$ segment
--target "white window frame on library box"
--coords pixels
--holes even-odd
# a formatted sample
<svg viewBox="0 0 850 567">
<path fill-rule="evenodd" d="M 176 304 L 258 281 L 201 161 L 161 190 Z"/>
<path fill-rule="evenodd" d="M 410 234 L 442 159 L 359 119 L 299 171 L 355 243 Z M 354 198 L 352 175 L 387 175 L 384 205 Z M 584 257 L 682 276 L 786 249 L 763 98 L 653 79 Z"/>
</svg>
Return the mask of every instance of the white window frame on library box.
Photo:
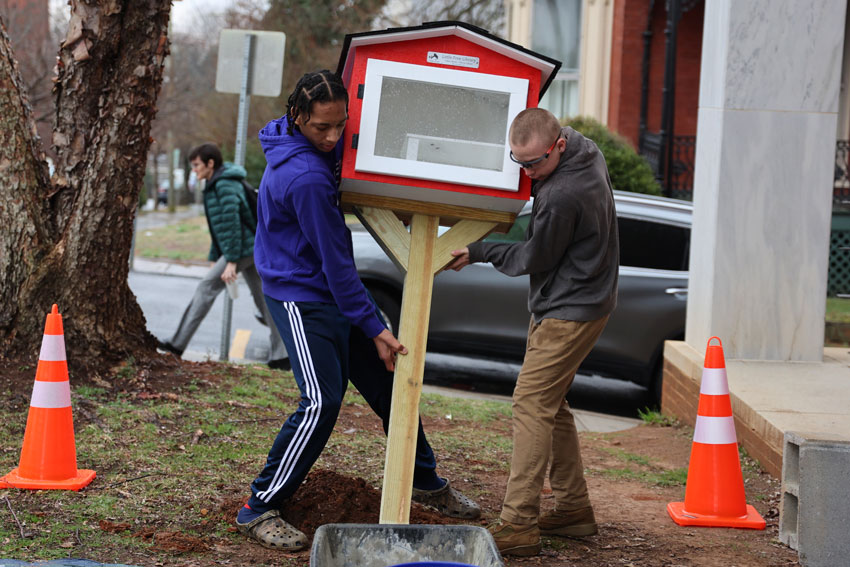
<svg viewBox="0 0 850 567">
<path fill-rule="evenodd" d="M 374 59 L 369 59 L 367 63 L 355 170 L 365 172 L 483 187 L 515 192 L 519 189 L 519 167 L 509 157 L 508 131 L 513 118 L 526 107 L 529 81 L 524 79 Z M 407 159 L 375 155 L 379 110 L 384 77 L 395 78 L 440 85 L 491 91 L 509 95 L 508 113 L 505 129 L 505 145 L 434 137 L 408 133 L 407 138 Z M 489 162 L 496 166 L 501 160 L 501 170 L 488 169 L 415 160 L 417 146 L 420 155 L 438 142 L 443 149 L 449 148 L 453 155 L 460 156 L 469 150 L 490 153 Z"/>
</svg>

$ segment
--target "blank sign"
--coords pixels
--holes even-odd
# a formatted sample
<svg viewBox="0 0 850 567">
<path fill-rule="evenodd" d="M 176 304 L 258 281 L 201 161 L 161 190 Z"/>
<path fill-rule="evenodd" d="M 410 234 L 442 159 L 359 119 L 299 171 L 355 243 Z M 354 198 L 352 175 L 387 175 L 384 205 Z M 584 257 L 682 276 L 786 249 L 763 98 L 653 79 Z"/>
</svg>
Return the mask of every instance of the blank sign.
<svg viewBox="0 0 850 567">
<path fill-rule="evenodd" d="M 229 29 L 222 29 L 220 36 L 216 81 L 215 87 L 217 91 L 228 93 L 240 93 L 241 89 L 245 42 L 245 37 L 248 33 L 254 36 L 254 44 L 249 95 L 277 97 L 281 91 L 285 43 L 285 34 L 281 32 Z"/>
</svg>

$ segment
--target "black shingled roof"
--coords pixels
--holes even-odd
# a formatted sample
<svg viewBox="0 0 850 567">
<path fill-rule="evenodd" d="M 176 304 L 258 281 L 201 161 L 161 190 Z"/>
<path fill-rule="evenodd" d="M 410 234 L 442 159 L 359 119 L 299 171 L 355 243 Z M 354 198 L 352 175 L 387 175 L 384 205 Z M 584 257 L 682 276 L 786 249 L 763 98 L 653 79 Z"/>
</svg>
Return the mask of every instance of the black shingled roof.
<svg viewBox="0 0 850 567">
<path fill-rule="evenodd" d="M 336 73 L 342 77 L 352 39 L 365 37 L 394 34 L 404 32 L 417 31 L 437 28 L 460 27 L 499 43 L 550 64 L 555 67 L 545 81 L 541 81 L 541 85 L 538 99 L 542 98 L 561 66 L 561 62 L 494 35 L 480 27 L 460 21 L 436 21 L 424 23 L 418 26 L 391 28 L 380 30 L 346 34 Z"/>
</svg>

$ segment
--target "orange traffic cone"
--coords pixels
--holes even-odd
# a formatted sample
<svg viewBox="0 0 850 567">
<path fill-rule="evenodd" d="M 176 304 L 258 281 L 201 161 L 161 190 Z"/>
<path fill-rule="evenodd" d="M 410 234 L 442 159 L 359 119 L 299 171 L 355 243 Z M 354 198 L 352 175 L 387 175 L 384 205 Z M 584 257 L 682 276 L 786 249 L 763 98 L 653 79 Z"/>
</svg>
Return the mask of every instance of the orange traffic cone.
<svg viewBox="0 0 850 567">
<path fill-rule="evenodd" d="M 0 488 L 49 489 L 78 490 L 87 485 L 94 479 L 96 473 L 92 470 L 78 470 L 77 465 L 68 373 L 61 316 L 58 311 L 58 307 L 54 304 L 47 318 L 20 459 L 19 467 L 0 478 Z"/>
<path fill-rule="evenodd" d="M 674 522 L 683 526 L 702 526 L 764 529 L 766 523 L 753 506 L 746 504 L 743 481 L 722 346 L 718 337 L 711 337 L 708 342 L 701 384 L 700 395 L 684 502 L 669 503 L 667 509 Z M 716 338 L 718 345 L 710 344 Z"/>
</svg>

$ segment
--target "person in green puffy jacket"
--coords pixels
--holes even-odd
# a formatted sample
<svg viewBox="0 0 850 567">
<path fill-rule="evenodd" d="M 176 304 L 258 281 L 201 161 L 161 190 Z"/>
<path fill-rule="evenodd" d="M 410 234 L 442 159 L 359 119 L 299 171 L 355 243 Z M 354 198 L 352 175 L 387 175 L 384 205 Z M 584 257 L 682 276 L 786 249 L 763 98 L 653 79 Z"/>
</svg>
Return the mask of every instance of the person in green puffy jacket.
<svg viewBox="0 0 850 567">
<path fill-rule="evenodd" d="M 193 149 L 188 156 L 198 180 L 207 180 L 202 196 L 212 242 L 208 258 L 213 264 L 196 289 L 194 296 L 184 312 L 177 329 L 169 341 L 158 340 L 158 348 L 182 357 L 183 352 L 217 297 L 228 283 L 235 283 L 238 272 L 242 274 L 251 292 L 255 305 L 266 321 L 272 320 L 263 296 L 262 283 L 254 264 L 254 243 L 256 224 L 248 204 L 242 182 L 246 176 L 246 170 L 241 166 L 223 161 L 221 152 L 215 144 L 205 143 Z M 288 355 L 275 325 L 270 325 L 270 354 L 268 363 L 271 368 L 288 368 Z"/>
</svg>

